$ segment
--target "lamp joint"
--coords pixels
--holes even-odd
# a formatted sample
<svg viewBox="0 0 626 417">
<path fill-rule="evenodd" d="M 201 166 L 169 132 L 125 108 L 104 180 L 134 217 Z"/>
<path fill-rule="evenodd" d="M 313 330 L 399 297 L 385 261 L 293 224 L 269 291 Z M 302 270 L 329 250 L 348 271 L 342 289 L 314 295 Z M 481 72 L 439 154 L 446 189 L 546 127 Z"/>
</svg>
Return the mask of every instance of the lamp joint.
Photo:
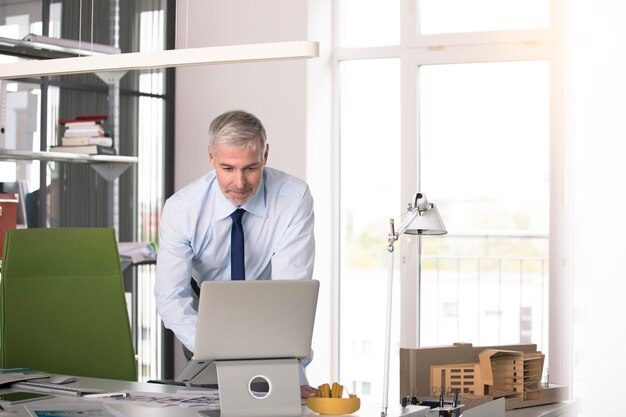
<svg viewBox="0 0 626 417">
<path fill-rule="evenodd" d="M 395 232 L 394 221 L 392 217 L 390 220 L 390 232 L 388 238 L 388 245 L 387 249 L 389 253 L 394 251 L 394 244 L 396 240 L 398 240 L 399 235 Z"/>
</svg>

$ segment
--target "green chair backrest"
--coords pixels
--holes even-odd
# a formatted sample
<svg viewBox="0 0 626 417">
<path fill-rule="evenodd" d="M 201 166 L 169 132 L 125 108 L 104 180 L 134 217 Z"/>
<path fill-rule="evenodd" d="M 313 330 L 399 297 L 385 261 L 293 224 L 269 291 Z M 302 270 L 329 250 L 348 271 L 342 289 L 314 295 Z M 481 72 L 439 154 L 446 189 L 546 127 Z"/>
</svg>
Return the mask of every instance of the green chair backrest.
<svg viewBox="0 0 626 417">
<path fill-rule="evenodd" d="M 124 292 L 115 233 L 114 229 L 82 228 L 52 228 L 48 229 L 27 229 L 7 231 L 0 280 L 0 368 L 26 367 L 52 373 L 136 381 L 135 357 Z"/>
</svg>

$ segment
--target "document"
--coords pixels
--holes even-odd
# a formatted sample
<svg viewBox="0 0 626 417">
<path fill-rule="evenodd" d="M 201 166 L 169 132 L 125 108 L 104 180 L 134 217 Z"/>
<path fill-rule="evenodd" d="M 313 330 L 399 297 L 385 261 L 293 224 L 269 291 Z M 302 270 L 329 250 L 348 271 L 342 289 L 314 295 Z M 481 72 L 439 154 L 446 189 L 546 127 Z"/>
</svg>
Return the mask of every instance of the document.
<svg viewBox="0 0 626 417">
<path fill-rule="evenodd" d="M 130 402 L 138 405 L 154 407 L 166 407 L 170 406 L 189 407 L 201 406 L 206 407 L 215 407 L 219 409 L 219 390 L 185 391 L 181 390 L 176 393 L 162 393 L 133 391 L 129 392 L 124 396 L 98 397 L 98 401 L 110 403 Z"/>
<path fill-rule="evenodd" d="M 24 406 L 32 417 L 116 417 L 106 409 L 102 404 L 96 403 L 83 402 L 81 403 L 62 404 L 54 403 L 28 404 Z"/>
<path fill-rule="evenodd" d="M 0 386 L 7 385 L 17 382 L 24 381 L 32 379 L 44 378 L 49 377 L 49 374 L 43 373 L 25 368 L 14 368 L 10 369 L 0 369 Z"/>
</svg>

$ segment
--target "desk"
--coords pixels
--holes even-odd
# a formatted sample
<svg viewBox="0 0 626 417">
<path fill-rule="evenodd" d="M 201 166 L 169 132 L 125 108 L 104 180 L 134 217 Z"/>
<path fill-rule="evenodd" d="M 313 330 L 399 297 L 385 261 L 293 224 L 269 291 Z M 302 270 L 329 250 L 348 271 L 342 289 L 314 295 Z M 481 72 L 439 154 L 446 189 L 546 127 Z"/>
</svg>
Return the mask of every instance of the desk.
<svg viewBox="0 0 626 417">
<path fill-rule="evenodd" d="M 551 404 L 506 411 L 506 417 L 575 417 L 578 415 L 575 401 L 564 401 L 557 403 Z"/>
<path fill-rule="evenodd" d="M 185 390 L 185 387 L 158 384 L 111 380 L 85 377 L 80 377 L 78 383 L 68 384 L 71 385 L 80 385 L 81 387 L 98 388 L 107 391 L 141 391 L 163 393 L 175 393 L 180 390 Z M 124 415 L 131 417 L 137 416 L 156 417 L 183 417 L 190 416 L 199 417 L 198 411 L 204 408 L 163 407 L 162 408 L 142 406 L 130 403 L 111 403 L 106 404 L 112 404 L 111 408 L 119 411 Z M 5 414 L 16 417 L 31 417 L 25 408 L 25 404 L 62 404 L 86 402 L 87 403 L 93 403 L 99 401 L 95 399 L 86 399 L 78 397 L 59 395 L 52 399 L 41 400 L 34 402 L 3 406 L 7 410 L 16 410 L 17 414 Z"/>
<path fill-rule="evenodd" d="M 163 393 L 175 393 L 181 390 L 187 390 L 187 388 L 180 386 L 146 383 L 133 382 L 81 377 L 78 383 L 81 387 L 98 388 L 107 391 L 137 391 Z M 200 417 L 199 411 L 207 409 L 203 407 L 186 408 L 173 406 L 157 408 L 122 402 L 117 403 L 113 402 L 111 408 L 129 417 L 139 416 L 144 417 Z M 506 411 L 506 417 L 576 417 L 575 405 L 571 402 L 559 403 L 516 410 Z M 69 396 L 56 396 L 55 398 L 37 401 L 38 404 L 61 404 L 87 402 L 92 403 L 98 401 L 94 399 L 86 399 Z M 11 414 L 0 412 L 0 416 L 5 415 L 16 417 L 31 417 L 25 408 L 25 404 L 16 404 L 4 406 L 6 410 L 11 410 Z M 362 409 L 358 412 L 350 415 L 352 417 L 375 417 L 379 415 L 380 409 Z M 307 407 L 303 407 L 301 417 L 320 417 L 317 413 L 310 411 Z M 34 401 L 26 404 L 35 404 Z"/>
</svg>

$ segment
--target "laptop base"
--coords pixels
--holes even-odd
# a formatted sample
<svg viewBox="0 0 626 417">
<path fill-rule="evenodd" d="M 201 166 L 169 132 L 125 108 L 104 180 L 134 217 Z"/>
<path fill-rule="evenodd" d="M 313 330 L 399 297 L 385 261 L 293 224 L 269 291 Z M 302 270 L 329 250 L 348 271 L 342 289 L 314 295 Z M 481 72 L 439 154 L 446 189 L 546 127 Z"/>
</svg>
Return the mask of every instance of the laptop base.
<svg viewBox="0 0 626 417">
<path fill-rule="evenodd" d="M 269 359 L 265 360 L 215 361 L 219 385 L 221 417 L 299 417 L 301 413 L 301 407 L 299 377 L 299 367 L 297 359 Z M 267 383 L 267 391 L 256 391 L 255 388 Z"/>
</svg>

